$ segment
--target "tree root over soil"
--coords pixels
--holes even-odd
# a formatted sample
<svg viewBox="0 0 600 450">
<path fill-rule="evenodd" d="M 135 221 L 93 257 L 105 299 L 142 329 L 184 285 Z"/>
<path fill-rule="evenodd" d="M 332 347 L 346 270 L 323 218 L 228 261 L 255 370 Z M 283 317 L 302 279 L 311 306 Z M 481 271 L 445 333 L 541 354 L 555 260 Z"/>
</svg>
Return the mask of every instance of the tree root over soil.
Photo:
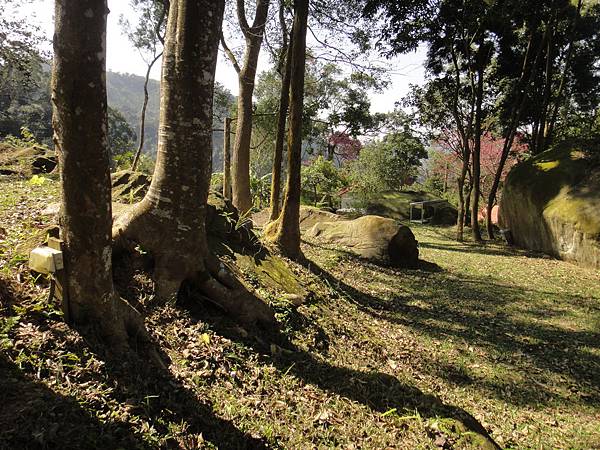
<svg viewBox="0 0 600 450">
<path fill-rule="evenodd" d="M 156 216 L 153 209 L 144 211 L 144 200 L 118 219 L 113 229 L 113 236 L 115 251 L 134 252 L 138 245 L 153 256 L 154 264 L 153 277 L 155 284 L 155 293 L 161 298 L 167 300 L 176 298 L 183 282 L 189 283 L 202 297 L 218 306 L 242 323 L 257 323 L 271 327 L 276 323 L 272 309 L 245 286 L 222 261 L 208 250 L 208 246 L 202 232 L 186 234 L 185 241 L 175 236 L 171 237 L 163 224 L 162 218 Z"/>
</svg>

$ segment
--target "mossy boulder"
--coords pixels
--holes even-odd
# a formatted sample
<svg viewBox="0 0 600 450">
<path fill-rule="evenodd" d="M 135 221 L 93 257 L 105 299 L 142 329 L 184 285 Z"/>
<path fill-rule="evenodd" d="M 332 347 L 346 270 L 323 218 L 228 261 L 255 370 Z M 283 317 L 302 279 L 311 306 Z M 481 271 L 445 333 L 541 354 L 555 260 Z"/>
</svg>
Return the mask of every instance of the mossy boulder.
<svg viewBox="0 0 600 450">
<path fill-rule="evenodd" d="M 324 242 L 342 246 L 361 257 L 372 260 L 386 262 L 399 267 L 417 267 L 419 253 L 416 239 L 410 228 L 398 224 L 395 220 L 378 216 L 368 215 L 352 220 L 329 222 L 319 222 L 307 231 L 306 235 Z"/>
<path fill-rule="evenodd" d="M 151 181 L 151 177 L 143 173 L 129 170 L 122 170 L 111 174 L 111 181 L 113 196 L 114 199 L 131 203 L 142 198 L 147 191 Z"/>
<path fill-rule="evenodd" d="M 322 222 L 334 222 L 346 220 L 345 218 L 336 214 L 332 212 L 317 208 L 318 207 L 307 206 L 303 205 L 300 209 L 300 216 L 299 218 L 300 228 L 302 231 L 307 230 L 311 228 L 316 224 Z"/>
<path fill-rule="evenodd" d="M 591 267 L 600 268 L 600 169 L 592 169 L 585 153 L 586 149 L 574 144 L 563 143 L 529 160 L 521 163 L 513 168 L 506 179 L 500 206 L 500 223 L 502 227 L 510 229 L 515 244 L 525 248 L 543 252 L 565 260 L 573 261 Z"/>
<path fill-rule="evenodd" d="M 46 147 L 41 145 L 34 145 L 23 147 L 2 143 L 0 146 L 0 175 L 15 175 L 23 177 L 29 177 L 36 174 L 51 173 L 57 167 L 57 159 L 55 153 Z"/>
<path fill-rule="evenodd" d="M 456 208 L 446 201 L 429 193 L 422 191 L 391 191 L 382 193 L 370 200 L 365 210 L 369 214 L 378 215 L 402 221 L 410 220 L 410 203 L 414 202 L 433 201 L 440 202 L 433 206 L 425 206 L 425 217 L 432 217 L 430 223 L 438 225 L 452 225 L 456 223 L 457 216 L 457 212 Z M 419 218 L 421 213 L 420 208 L 416 208 L 413 212 L 416 218 Z"/>
</svg>

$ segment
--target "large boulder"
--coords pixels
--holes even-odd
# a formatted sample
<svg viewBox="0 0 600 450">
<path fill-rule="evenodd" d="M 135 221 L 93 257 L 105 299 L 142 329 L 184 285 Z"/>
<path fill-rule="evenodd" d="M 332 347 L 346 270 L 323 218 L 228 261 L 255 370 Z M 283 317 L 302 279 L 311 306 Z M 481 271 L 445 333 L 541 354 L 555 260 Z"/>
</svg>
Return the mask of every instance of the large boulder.
<svg viewBox="0 0 600 450">
<path fill-rule="evenodd" d="M 569 260 L 591 267 L 600 268 L 600 168 L 593 169 L 581 148 L 570 144 L 564 143 L 512 168 L 506 180 L 500 205 L 500 225 L 510 230 L 515 244 L 525 248 L 543 252 L 565 260 Z"/>
<path fill-rule="evenodd" d="M 301 205 L 300 209 L 299 220 L 300 227 L 302 231 L 310 228 L 316 224 L 316 223 L 328 221 L 333 222 L 333 221 L 346 220 L 346 218 L 336 214 L 313 206 Z M 258 227 L 263 227 L 268 224 L 270 213 L 270 209 L 266 208 L 256 213 L 252 214 L 252 222 Z"/>
<path fill-rule="evenodd" d="M 410 220 L 410 203 L 415 202 L 431 201 L 437 203 L 434 205 L 429 205 L 425 207 L 425 217 L 431 218 L 430 223 L 437 225 L 455 225 L 457 218 L 457 212 L 456 208 L 446 201 L 427 192 L 406 190 L 404 191 L 396 191 L 382 192 L 368 202 L 365 209 L 368 214 L 378 215 L 402 221 Z M 417 218 L 421 216 L 421 212 L 419 208 L 415 208 L 414 214 Z"/>
<path fill-rule="evenodd" d="M 306 231 L 306 236 L 315 238 L 323 242 L 339 245 L 347 248 L 352 252 L 363 258 L 379 261 L 388 262 L 394 266 L 405 267 L 415 267 L 418 263 L 418 244 L 412 231 L 407 226 L 399 226 L 395 220 L 378 216 L 368 215 L 356 219 L 331 222 L 317 222 L 313 227 Z"/>
<path fill-rule="evenodd" d="M 311 228 L 316 224 L 322 222 L 334 222 L 346 220 L 345 218 L 334 213 L 320 209 L 315 207 L 302 205 L 300 208 L 299 224 L 302 231 L 307 230 Z"/>
</svg>

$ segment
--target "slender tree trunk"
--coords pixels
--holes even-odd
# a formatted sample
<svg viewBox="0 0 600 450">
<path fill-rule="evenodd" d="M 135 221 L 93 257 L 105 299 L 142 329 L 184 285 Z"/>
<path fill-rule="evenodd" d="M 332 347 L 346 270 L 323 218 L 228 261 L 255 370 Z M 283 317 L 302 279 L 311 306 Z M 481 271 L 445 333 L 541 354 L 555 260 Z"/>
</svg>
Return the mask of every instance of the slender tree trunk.
<svg viewBox="0 0 600 450">
<path fill-rule="evenodd" d="M 274 317 L 269 307 L 246 290 L 243 285 L 228 272 L 225 267 L 208 249 L 205 222 L 212 161 L 212 110 L 217 52 L 225 0 L 171 0 L 169 10 L 163 59 L 158 151 L 154 175 L 149 189 L 144 199 L 119 219 L 113 231 L 116 243 L 126 247 L 128 241 L 135 241 L 154 257 L 154 276 L 157 294 L 164 299 L 175 298 L 183 281 L 190 281 L 207 298 L 244 321 L 274 322 Z"/>
<path fill-rule="evenodd" d="M 246 41 L 246 46 L 243 63 L 238 72 L 238 79 L 239 88 L 237 112 L 236 134 L 233 148 L 232 181 L 232 191 L 233 203 L 242 214 L 248 212 L 252 207 L 252 202 L 250 186 L 250 154 L 252 127 L 252 118 L 253 106 L 252 101 L 258 60 L 268 13 L 269 0 L 257 0 L 254 24 L 250 27 L 247 22 L 244 5 L 244 0 L 237 0 L 238 20 Z"/>
<path fill-rule="evenodd" d="M 473 182 L 471 173 L 469 171 L 468 175 L 467 194 L 466 192 L 465 203 L 466 207 L 465 208 L 463 220 L 464 223 L 467 224 L 469 223 L 469 218 L 472 214 L 471 209 L 471 197 L 473 190 Z"/>
<path fill-rule="evenodd" d="M 288 139 L 288 174 L 283 209 L 278 221 L 272 223 L 266 230 L 267 237 L 271 239 L 285 255 L 293 259 L 301 258 L 299 217 L 301 188 L 302 120 L 304 93 L 305 61 L 306 57 L 306 40 L 309 0 L 294 0 L 294 21 L 292 35 L 292 61 L 290 95 L 290 123 Z"/>
<path fill-rule="evenodd" d="M 472 195 L 471 222 L 473 239 L 478 242 L 482 241 L 478 218 L 480 193 L 481 189 L 480 168 L 481 144 L 482 126 L 482 106 L 484 91 L 484 76 L 485 66 L 484 62 L 479 61 L 478 68 L 476 96 L 475 125 L 474 136 L 475 140 L 473 148 L 472 175 L 472 183 L 473 191 Z M 478 59 L 483 59 L 483 56 L 480 55 Z M 480 46 L 479 54 L 482 51 Z"/>
<path fill-rule="evenodd" d="M 65 244 L 65 262 L 67 273 L 67 289 L 70 302 L 70 315 L 75 325 L 93 325 L 98 327 L 115 352 L 127 349 L 129 338 L 136 334 L 147 340 L 142 318 L 136 311 L 115 293 L 112 277 L 112 244 L 110 235 L 112 219 L 109 162 L 109 152 L 107 146 L 107 107 L 105 77 L 105 46 L 107 7 L 106 0 L 57 0 L 55 6 L 54 62 L 52 76 L 52 94 L 54 138 L 59 160 L 62 194 L 60 221 L 62 238 Z"/>
<path fill-rule="evenodd" d="M 553 55 L 553 33 L 551 33 L 547 43 L 546 57 L 545 76 L 544 87 L 541 110 L 537 135 L 536 152 L 539 153 L 543 152 L 546 148 L 545 138 L 548 112 L 550 97 L 552 93 Z"/>
<path fill-rule="evenodd" d="M 147 68 L 144 84 L 144 99 L 140 115 L 139 134 L 139 140 L 138 147 L 135 154 L 132 164 L 131 170 L 134 171 L 136 170 L 139 159 L 143 150 L 145 135 L 145 123 L 146 111 L 149 98 L 148 86 L 150 75 L 151 70 L 158 59 L 163 55 L 161 51 L 150 63 Z"/>
<path fill-rule="evenodd" d="M 467 116 L 467 124 L 463 124 L 462 116 L 459 111 L 458 102 L 460 92 L 461 84 L 460 68 L 454 47 L 452 47 L 451 52 L 452 59 L 455 72 L 455 84 L 452 101 L 452 112 L 461 141 L 462 153 L 462 166 L 458 181 L 459 209 L 457 216 L 457 241 L 464 241 L 465 211 L 468 206 L 468 199 L 465 206 L 464 186 L 466 176 L 468 171 L 471 153 L 470 140 L 472 132 L 472 125 L 475 101 L 471 102 L 469 114 Z"/>
<path fill-rule="evenodd" d="M 272 172 L 272 179 L 270 204 L 271 208 L 270 221 L 275 221 L 279 217 L 280 211 L 280 202 L 281 180 L 283 152 L 285 140 L 286 122 L 289 106 L 289 98 L 291 71 L 292 64 L 291 51 L 291 41 L 286 51 L 285 64 L 279 103 L 279 108 L 277 120 L 277 129 Z"/>
<path fill-rule="evenodd" d="M 231 188 L 231 122 L 232 118 L 226 117 L 224 120 L 224 132 L 223 155 L 223 194 L 224 198 L 231 200 L 232 191 Z"/>
<path fill-rule="evenodd" d="M 469 151 L 463 152 L 463 161 L 462 166 L 461 173 L 458 179 L 458 186 L 459 206 L 457 214 L 457 241 L 464 241 L 464 229 L 466 213 L 466 205 L 468 205 L 468 198 L 465 204 L 465 195 L 464 191 L 466 175 L 467 175 L 469 162 L 470 158 L 470 149 Z"/>
</svg>

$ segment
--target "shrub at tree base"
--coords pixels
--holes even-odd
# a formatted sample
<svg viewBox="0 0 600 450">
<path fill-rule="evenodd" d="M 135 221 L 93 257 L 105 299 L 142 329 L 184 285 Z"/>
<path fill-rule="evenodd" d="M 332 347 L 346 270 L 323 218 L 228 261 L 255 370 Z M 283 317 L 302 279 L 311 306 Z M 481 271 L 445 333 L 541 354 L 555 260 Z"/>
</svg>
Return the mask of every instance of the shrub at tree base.
<svg viewBox="0 0 600 450">
<path fill-rule="evenodd" d="M 361 257 L 372 260 L 386 262 L 399 267 L 415 267 L 418 263 L 418 244 L 412 231 L 407 226 L 398 226 L 397 222 L 392 219 L 369 215 L 352 220 L 331 222 L 323 222 L 317 223 L 305 234 L 323 242 L 341 245 Z"/>
<path fill-rule="evenodd" d="M 586 156 L 586 144 L 576 145 L 563 143 L 515 167 L 508 175 L 500 205 L 500 226 L 510 229 L 515 243 L 521 247 L 542 252 L 591 267 L 600 268 L 600 169 L 590 169 L 590 163 Z"/>
</svg>

